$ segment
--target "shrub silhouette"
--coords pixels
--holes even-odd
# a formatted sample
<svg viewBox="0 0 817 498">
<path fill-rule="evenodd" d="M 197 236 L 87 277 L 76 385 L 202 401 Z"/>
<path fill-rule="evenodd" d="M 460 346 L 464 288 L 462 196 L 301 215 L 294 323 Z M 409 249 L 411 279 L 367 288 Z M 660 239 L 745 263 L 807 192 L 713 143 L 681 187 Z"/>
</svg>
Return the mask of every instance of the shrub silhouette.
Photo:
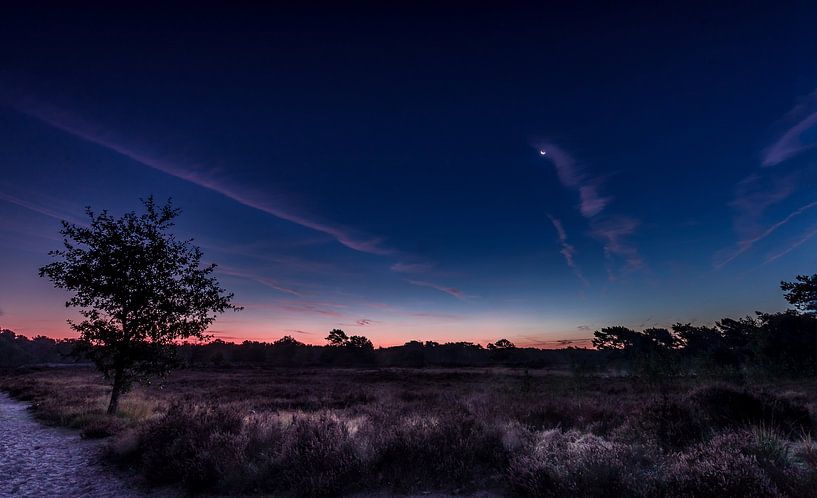
<svg viewBox="0 0 817 498">
<path fill-rule="evenodd" d="M 766 393 L 759 393 L 718 385 L 701 387 L 690 394 L 687 400 L 689 404 L 698 408 L 709 426 L 715 428 L 734 428 L 749 425 L 763 425 L 777 428 L 787 434 L 810 433 L 813 426 L 810 412 L 807 407 L 789 399 L 779 397 Z"/>
<path fill-rule="evenodd" d="M 790 282 L 782 281 L 780 285 L 785 294 L 786 300 L 799 311 L 803 313 L 813 314 L 817 313 L 817 274 L 809 276 L 803 275 L 797 275 L 794 282 Z"/>
<path fill-rule="evenodd" d="M 239 462 L 240 446 L 239 436 L 242 426 L 242 419 L 236 411 L 212 406 L 201 406 L 182 401 L 172 404 L 160 420 L 149 423 L 141 433 L 139 447 L 143 472 L 148 480 L 156 484 L 171 484 L 179 481 L 190 490 L 195 491 L 216 487 L 226 471 Z"/>
<path fill-rule="evenodd" d="M 644 457 L 636 448 L 606 440 L 600 437 L 575 431 L 562 432 L 559 428 L 540 432 L 529 450 L 513 457 L 508 470 L 508 479 L 513 490 L 523 496 L 557 497 L 564 496 L 598 497 L 631 496 L 646 496 L 652 484 L 650 480 L 645 478 L 650 473 L 646 470 L 652 466 L 652 462 Z"/>
<path fill-rule="evenodd" d="M 746 451 L 748 436 L 743 432 L 722 434 L 709 441 L 701 443 L 687 452 L 676 455 L 663 482 L 665 493 L 670 496 L 694 497 L 731 496 L 758 497 L 778 497 L 783 495 L 776 487 L 757 460 L 756 456 Z"/>
</svg>

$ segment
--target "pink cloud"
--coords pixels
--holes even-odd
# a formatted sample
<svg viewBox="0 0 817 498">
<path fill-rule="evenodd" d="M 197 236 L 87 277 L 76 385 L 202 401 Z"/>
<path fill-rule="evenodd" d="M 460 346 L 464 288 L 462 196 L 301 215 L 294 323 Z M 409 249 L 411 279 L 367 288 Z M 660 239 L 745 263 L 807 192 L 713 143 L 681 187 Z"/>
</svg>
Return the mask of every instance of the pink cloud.
<svg viewBox="0 0 817 498">
<path fill-rule="evenodd" d="M 553 164 L 560 182 L 564 186 L 578 192 L 580 200 L 579 209 L 583 217 L 590 218 L 600 214 L 611 201 L 612 197 L 605 197 L 600 194 L 600 180 L 591 178 L 577 163 L 572 156 L 556 144 L 546 143 L 539 146 L 540 154 L 544 152 L 543 156 L 550 159 Z"/>
<path fill-rule="evenodd" d="M 577 347 L 585 347 L 590 346 L 592 342 L 592 338 L 553 339 L 543 339 L 539 337 L 525 336 L 518 336 L 513 338 L 513 341 L 517 347 L 527 347 L 547 349 L 556 349 L 556 348 L 572 346 Z"/>
<path fill-rule="evenodd" d="M 581 168 L 579 168 L 572 156 L 557 145 L 552 143 L 545 143 L 540 148 L 540 152 L 545 151 L 544 156 L 550 159 L 554 166 L 558 177 L 560 181 L 565 187 L 578 188 L 584 180 L 585 176 Z"/>
<path fill-rule="evenodd" d="M 429 263 L 406 263 L 398 262 L 391 265 L 390 269 L 395 272 L 402 273 L 424 273 L 430 271 L 433 267 L 433 265 Z"/>
<path fill-rule="evenodd" d="M 319 304 L 305 302 L 301 303 L 295 302 L 296 303 L 282 304 L 280 305 L 280 309 L 288 311 L 292 311 L 300 313 L 309 313 L 322 315 L 337 318 L 343 318 L 347 315 L 341 312 L 323 307 Z"/>
<path fill-rule="evenodd" d="M 786 199 L 795 191 L 796 183 L 796 178 L 793 174 L 782 178 L 764 176 L 754 173 L 741 180 L 737 185 L 734 200 L 729 204 L 735 211 L 735 230 L 743 237 L 749 237 L 760 230 L 759 219 L 768 208 Z"/>
<path fill-rule="evenodd" d="M 584 185 L 579 188 L 580 200 L 580 212 L 584 217 L 589 218 L 600 214 L 613 198 L 609 197 L 602 197 L 599 193 L 597 185 L 591 184 L 589 185 Z"/>
<path fill-rule="evenodd" d="M 225 244 L 209 241 L 201 241 L 202 247 L 209 252 L 211 250 L 222 253 L 231 254 L 280 267 L 286 270 L 296 269 L 300 272 L 309 272 L 324 275 L 330 274 L 337 275 L 349 275 L 350 273 L 340 269 L 337 265 L 330 263 L 305 259 L 301 257 L 275 253 L 269 248 L 269 244 L 262 243 L 246 244 Z"/>
<path fill-rule="evenodd" d="M 777 253 L 770 256 L 766 259 L 766 263 L 774 261 L 788 254 L 796 249 L 809 240 L 816 236 L 817 236 L 817 227 L 816 227 L 809 230 L 802 234 L 800 238 L 790 245 L 783 250 Z"/>
<path fill-rule="evenodd" d="M 290 333 L 292 333 L 304 335 L 315 335 L 315 333 L 296 329 L 286 329 L 283 331 Z"/>
<path fill-rule="evenodd" d="M 601 241 L 604 246 L 605 255 L 609 258 L 622 258 L 625 262 L 625 270 L 634 270 L 644 267 L 644 262 L 635 246 L 627 240 L 630 236 L 634 234 L 639 225 L 639 221 L 633 218 L 622 216 L 613 216 L 594 222 L 591 226 L 591 235 Z"/>
<path fill-rule="evenodd" d="M 575 248 L 567 242 L 567 234 L 560 220 L 551 215 L 547 215 L 556 230 L 560 242 L 561 248 L 560 252 L 563 256 L 566 262 L 567 266 L 571 268 L 576 276 L 584 283 L 588 284 L 575 261 Z"/>
<path fill-rule="evenodd" d="M 217 271 L 226 275 L 247 279 L 251 280 L 275 290 L 296 296 L 302 296 L 301 293 L 287 286 L 283 285 L 274 279 L 246 272 L 228 267 L 218 266 Z"/>
<path fill-rule="evenodd" d="M 466 299 L 467 297 L 463 292 L 456 288 L 443 286 L 438 284 L 433 283 L 424 281 L 408 280 L 409 283 L 413 285 L 431 288 L 448 294 L 462 300 Z"/>
<path fill-rule="evenodd" d="M 145 144 L 138 144 L 134 139 L 126 139 L 110 129 L 91 122 L 57 107 L 29 99 L 20 99 L 12 105 L 17 111 L 76 137 L 108 149 L 149 167 L 218 193 L 239 203 L 274 216 L 331 236 L 341 244 L 356 251 L 382 255 L 395 252 L 384 246 L 382 238 L 369 236 L 345 227 L 324 222 L 297 210 L 287 203 L 283 193 L 271 193 L 267 190 L 257 190 L 245 185 L 240 185 L 214 169 L 206 169 L 192 161 L 182 159 L 176 156 L 158 154 Z"/>
<path fill-rule="evenodd" d="M 621 216 L 609 216 L 605 218 L 600 217 L 613 198 L 601 194 L 601 180 L 589 176 L 569 153 L 554 143 L 544 143 L 538 147 L 540 154 L 551 160 L 562 185 L 578 192 L 580 201 L 579 212 L 591 222 L 591 235 L 603 243 L 605 255 L 608 259 L 623 258 L 626 264 L 625 269 L 630 270 L 638 269 L 644 266 L 644 262 L 635 246 L 626 240 L 635 230 L 639 223 L 635 218 Z M 551 221 L 555 226 L 562 245 L 561 252 L 568 264 L 582 281 L 587 282 L 577 268 L 574 260 L 575 250 L 573 246 L 567 243 L 564 228 L 551 217 Z M 608 268 L 612 279 L 613 275 Z"/>
<path fill-rule="evenodd" d="M 753 173 L 737 183 L 735 198 L 729 205 L 735 210 L 734 226 L 739 238 L 736 248 L 718 251 L 714 257 L 714 267 L 721 268 L 749 250 L 756 244 L 769 236 L 796 217 L 815 206 L 817 203 L 809 203 L 793 211 L 776 223 L 764 227 L 761 219 L 768 208 L 783 201 L 792 195 L 797 188 L 798 179 L 795 173 L 780 178 L 769 174 L 764 175 Z M 805 136 L 810 132 L 817 134 L 817 91 L 803 102 L 788 113 L 788 118 L 794 123 L 770 146 L 764 152 L 761 163 L 763 167 L 770 167 L 785 161 L 809 149 L 817 147 L 817 140 Z M 767 262 L 778 258 L 789 251 L 773 256 Z"/>
<path fill-rule="evenodd" d="M 24 199 L 6 192 L 0 191 L 0 200 L 16 205 L 59 221 L 65 220 L 74 223 L 79 223 L 77 219 L 61 211 L 56 210 L 39 202 L 35 202 L 30 199 Z"/>
<path fill-rule="evenodd" d="M 463 318 L 460 315 L 444 313 L 422 312 L 418 312 L 416 313 L 411 313 L 411 317 L 424 318 L 438 319 L 447 320 L 459 320 Z"/>
<path fill-rule="evenodd" d="M 752 237 L 740 240 L 736 249 L 725 254 L 721 253 L 716 256 L 715 268 L 720 268 L 731 262 L 736 258 L 750 249 L 758 242 L 766 238 L 796 217 L 817 206 L 817 201 L 806 204 L 793 211 L 779 221 L 773 224 L 758 234 Z"/>
<path fill-rule="evenodd" d="M 810 149 L 817 147 L 817 99 L 817 92 L 815 92 L 802 104 L 796 107 L 790 112 L 788 116 L 799 116 L 798 120 L 791 126 L 770 146 L 764 152 L 761 164 L 765 167 L 774 166 Z M 814 132 L 814 136 L 806 138 L 807 132 Z"/>
</svg>

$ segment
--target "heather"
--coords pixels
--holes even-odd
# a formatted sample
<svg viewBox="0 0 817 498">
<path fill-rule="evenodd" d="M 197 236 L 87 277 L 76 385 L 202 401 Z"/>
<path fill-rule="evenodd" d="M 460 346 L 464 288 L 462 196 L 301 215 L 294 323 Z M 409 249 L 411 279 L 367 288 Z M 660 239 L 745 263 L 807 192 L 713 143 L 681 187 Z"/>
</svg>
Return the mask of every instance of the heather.
<svg viewBox="0 0 817 498">
<path fill-rule="evenodd" d="M 358 493 L 406 493 L 441 492 L 459 494 L 487 491 L 504 496 L 814 496 L 817 485 L 817 445 L 813 441 L 817 381 L 762 378 L 724 380 L 695 377 L 651 378 L 635 376 L 575 375 L 565 371 L 501 368 L 421 369 L 362 369 L 358 368 L 268 369 L 232 368 L 176 371 L 160 385 L 140 386 L 124 398 L 117 416 L 104 415 L 109 389 L 90 368 L 11 371 L 0 377 L 0 388 L 32 403 L 34 416 L 47 423 L 78 428 L 88 437 L 106 436 L 107 459 L 140 475 L 145 486 L 174 485 L 193 493 L 304 496 L 333 496 Z"/>
</svg>

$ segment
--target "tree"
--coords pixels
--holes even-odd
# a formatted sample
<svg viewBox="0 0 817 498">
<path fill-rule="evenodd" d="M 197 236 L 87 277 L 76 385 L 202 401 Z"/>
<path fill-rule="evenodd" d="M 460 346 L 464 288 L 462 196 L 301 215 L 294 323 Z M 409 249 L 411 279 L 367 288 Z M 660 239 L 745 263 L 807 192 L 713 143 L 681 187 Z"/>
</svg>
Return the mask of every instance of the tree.
<svg viewBox="0 0 817 498">
<path fill-rule="evenodd" d="M 811 314 L 817 314 L 817 274 L 811 276 L 801 275 L 797 275 L 794 282 L 790 282 L 782 281 L 780 285 L 785 294 L 785 299 L 800 312 Z"/>
<path fill-rule="evenodd" d="M 488 350 L 505 349 L 512 349 L 516 347 L 510 340 L 506 339 L 499 339 L 494 343 L 490 343 L 486 346 Z"/>
<path fill-rule="evenodd" d="M 331 346 L 340 346 L 344 345 L 348 341 L 348 337 L 344 331 L 340 329 L 332 329 L 326 339 Z"/>
<path fill-rule="evenodd" d="M 297 340 L 293 337 L 289 335 L 286 335 L 273 342 L 273 346 L 278 347 L 284 348 L 295 347 L 300 347 L 305 346 L 305 344 Z"/>
<path fill-rule="evenodd" d="M 632 367 L 647 375 L 660 377 L 674 370 L 673 357 L 677 340 L 669 330 L 662 328 L 649 328 L 641 332 L 635 331 L 623 326 L 606 327 L 594 332 L 593 346 L 600 350 L 608 350 L 628 361 Z"/>
<path fill-rule="evenodd" d="M 498 340 L 494 343 L 488 343 L 486 347 L 490 353 L 490 358 L 495 361 L 507 361 L 510 357 L 515 349 L 515 345 L 509 340 L 504 338 Z"/>
<path fill-rule="evenodd" d="M 762 313 L 757 316 L 762 324 L 754 340 L 758 363 L 768 371 L 773 373 L 798 376 L 807 375 L 814 375 L 817 371 L 817 317 L 810 313 L 803 314 L 790 310 L 778 313 Z"/>
<path fill-rule="evenodd" d="M 363 350 L 373 350 L 374 348 L 372 343 L 369 339 L 364 336 L 351 336 L 345 344 L 348 348 Z"/>
<path fill-rule="evenodd" d="M 677 346 L 677 339 L 670 331 L 664 328 L 647 328 L 642 333 L 643 338 L 644 338 L 649 349 L 670 350 Z"/>
<path fill-rule="evenodd" d="M 621 350 L 628 351 L 634 349 L 640 341 L 640 333 L 623 326 L 611 326 L 594 332 L 594 337 L 591 344 L 596 348 L 602 350 Z"/>
<path fill-rule="evenodd" d="M 62 222 L 63 249 L 49 252 L 57 260 L 39 269 L 39 275 L 51 279 L 56 287 L 73 292 L 65 307 L 77 307 L 84 318 L 79 324 L 69 320 L 70 326 L 79 333 L 82 352 L 91 358 L 112 386 L 108 415 L 117 413 L 119 397 L 130 389 L 134 380 L 147 381 L 151 375 L 165 375 L 175 364 L 175 346 L 178 341 L 191 338 L 207 340 L 206 330 L 220 312 L 242 309 L 232 304 L 233 295 L 221 287 L 213 274 L 216 264 L 202 265 L 203 252 L 189 240 L 177 240 L 170 231 L 180 211 L 169 202 L 159 208 L 152 197 L 143 201 L 145 213 L 130 212 L 117 218 L 104 211 L 98 214 L 86 208 L 90 222 L 87 226 Z"/>
<path fill-rule="evenodd" d="M 720 332 L 715 328 L 704 326 L 694 326 L 690 323 L 677 323 L 672 326 L 674 334 L 677 336 L 679 344 L 682 348 L 684 355 L 692 357 L 708 356 L 722 347 L 722 338 Z"/>
</svg>

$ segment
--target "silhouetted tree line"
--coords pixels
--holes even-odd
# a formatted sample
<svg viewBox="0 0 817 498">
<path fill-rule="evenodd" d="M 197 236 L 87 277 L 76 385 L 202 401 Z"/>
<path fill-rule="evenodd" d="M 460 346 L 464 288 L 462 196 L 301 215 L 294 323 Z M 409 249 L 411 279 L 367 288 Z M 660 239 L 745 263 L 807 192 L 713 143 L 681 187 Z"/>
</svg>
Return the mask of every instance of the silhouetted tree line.
<svg viewBox="0 0 817 498">
<path fill-rule="evenodd" d="M 305 344 L 288 335 L 273 342 L 245 341 L 239 344 L 216 340 L 206 343 L 184 343 L 175 345 L 177 358 L 182 365 L 194 367 L 260 366 L 283 367 L 356 366 L 385 367 L 436 367 L 509 366 L 532 368 L 549 367 L 568 368 L 577 373 L 591 372 L 610 367 L 623 369 L 632 373 L 670 375 L 703 372 L 729 372 L 752 371 L 785 375 L 817 375 L 817 276 L 797 276 L 796 282 L 782 282 L 781 287 L 793 309 L 777 313 L 762 313 L 738 319 L 724 318 L 712 326 L 677 323 L 669 328 L 649 328 L 639 331 L 620 326 L 602 328 L 594 333 L 593 349 L 569 348 L 554 350 L 517 347 L 505 338 L 485 346 L 469 342 L 410 341 L 401 346 L 375 348 L 367 337 L 350 335 L 339 329 L 330 330 L 325 346 Z M 0 333 L 0 367 L 69 362 L 77 340 L 56 340 L 41 336 L 30 339 L 3 329 Z"/>
<path fill-rule="evenodd" d="M 532 348 L 516 348 L 506 339 L 508 346 L 497 348 L 490 344 L 486 347 L 468 342 L 439 343 L 431 341 L 410 341 L 401 346 L 374 348 L 370 340 L 361 336 L 347 336 L 342 330 L 333 329 L 327 338 L 328 346 L 306 345 L 288 335 L 272 343 L 248 341 L 238 344 L 216 340 L 206 344 L 185 344 L 180 347 L 179 357 L 187 364 L 193 366 L 222 366 L 237 365 L 280 366 L 346 366 L 405 367 L 508 366 L 542 367 L 568 364 L 569 360 L 565 350 L 544 350 Z"/>
<path fill-rule="evenodd" d="M 57 340 L 43 336 L 36 336 L 30 339 L 25 336 L 16 334 L 12 331 L 3 328 L 0 332 L 0 367 L 6 368 L 27 365 L 65 363 L 73 350 L 75 341 L 69 340 Z"/>
<path fill-rule="evenodd" d="M 670 374 L 696 372 L 705 370 L 742 371 L 749 370 L 782 375 L 817 376 L 817 275 L 809 276 L 799 275 L 794 282 L 781 282 L 781 287 L 793 309 L 777 313 L 761 313 L 739 319 L 724 318 L 712 326 L 694 326 L 689 323 L 677 323 L 669 329 L 653 328 L 637 331 L 622 326 L 606 327 L 594 333 L 593 345 L 599 350 L 610 352 L 609 362 L 640 373 L 651 374 Z"/>
<path fill-rule="evenodd" d="M 218 339 L 205 343 L 182 343 L 176 345 L 175 359 L 183 366 L 198 367 L 260 366 L 279 367 L 364 366 L 377 367 L 424 367 L 515 366 L 532 368 L 570 365 L 575 354 L 591 357 L 599 356 L 600 352 L 587 349 L 548 350 L 516 347 L 507 339 L 485 346 L 469 342 L 438 343 L 433 341 L 410 341 L 401 346 L 375 348 L 369 339 L 362 336 L 348 336 L 340 329 L 331 330 L 325 346 L 305 344 L 290 336 L 285 336 L 273 342 L 245 341 L 241 343 L 226 342 Z M 42 364 L 64 364 L 83 360 L 80 340 L 56 340 L 40 336 L 32 340 L 4 329 L 0 335 L 0 368 Z M 604 362 L 593 360 L 597 368 Z"/>
</svg>

